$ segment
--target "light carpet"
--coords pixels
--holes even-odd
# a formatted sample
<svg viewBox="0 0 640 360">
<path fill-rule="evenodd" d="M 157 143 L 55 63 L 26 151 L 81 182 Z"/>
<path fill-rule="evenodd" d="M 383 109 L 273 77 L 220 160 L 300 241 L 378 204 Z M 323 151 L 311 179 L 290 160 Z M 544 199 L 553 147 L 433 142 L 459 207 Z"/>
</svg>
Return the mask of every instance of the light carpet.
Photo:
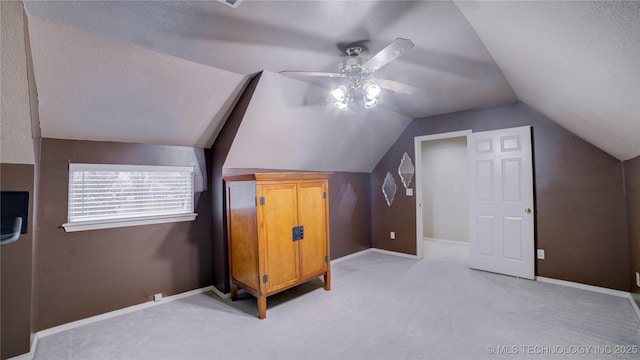
<svg viewBox="0 0 640 360">
<path fill-rule="evenodd" d="M 332 291 L 322 290 L 322 282 L 318 279 L 268 298 L 267 320 L 258 320 L 256 299 L 244 293 L 238 301 L 222 300 L 211 293 L 201 294 L 48 336 L 40 340 L 35 355 L 36 360 L 57 359 L 82 360 L 103 359 L 418 359 L 640 359 L 640 323 L 627 299 L 588 291 L 472 270 L 467 267 L 468 248 L 460 245 L 426 241 L 424 260 L 418 260 L 373 252 L 367 252 L 332 265 Z"/>
</svg>

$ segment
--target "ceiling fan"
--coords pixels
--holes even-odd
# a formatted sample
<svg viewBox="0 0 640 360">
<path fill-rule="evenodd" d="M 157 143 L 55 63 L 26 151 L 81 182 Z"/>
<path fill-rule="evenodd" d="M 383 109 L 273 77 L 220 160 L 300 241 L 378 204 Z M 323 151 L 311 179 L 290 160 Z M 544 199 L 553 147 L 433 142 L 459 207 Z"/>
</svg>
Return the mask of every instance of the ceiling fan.
<svg viewBox="0 0 640 360">
<path fill-rule="evenodd" d="M 359 56 L 365 49 L 361 42 L 347 46 L 345 51 L 348 56 L 346 60 L 340 64 L 338 72 L 287 71 L 280 71 L 282 75 L 339 78 L 345 79 L 344 83 L 331 91 L 330 98 L 340 110 L 347 110 L 350 102 L 358 99 L 358 92 L 362 90 L 362 97 L 366 109 L 373 108 L 378 104 L 378 98 L 383 88 L 401 94 L 413 94 L 418 91 L 416 87 L 403 83 L 387 79 L 373 77 L 374 72 L 401 56 L 405 51 L 415 47 L 410 39 L 397 38 L 378 53 L 369 58 Z"/>
</svg>

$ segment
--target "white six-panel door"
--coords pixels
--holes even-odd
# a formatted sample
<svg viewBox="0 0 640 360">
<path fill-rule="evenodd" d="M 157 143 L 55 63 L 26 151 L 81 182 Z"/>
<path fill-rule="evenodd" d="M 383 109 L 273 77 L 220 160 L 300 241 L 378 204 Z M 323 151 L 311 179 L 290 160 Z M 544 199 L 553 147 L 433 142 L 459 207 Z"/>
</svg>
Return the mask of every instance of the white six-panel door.
<svg viewBox="0 0 640 360">
<path fill-rule="evenodd" d="M 534 279 L 534 232 L 532 162 L 530 126 L 475 133 L 469 135 L 468 149 L 471 168 L 470 205 L 470 267 L 476 269 L 531 279 Z"/>
</svg>

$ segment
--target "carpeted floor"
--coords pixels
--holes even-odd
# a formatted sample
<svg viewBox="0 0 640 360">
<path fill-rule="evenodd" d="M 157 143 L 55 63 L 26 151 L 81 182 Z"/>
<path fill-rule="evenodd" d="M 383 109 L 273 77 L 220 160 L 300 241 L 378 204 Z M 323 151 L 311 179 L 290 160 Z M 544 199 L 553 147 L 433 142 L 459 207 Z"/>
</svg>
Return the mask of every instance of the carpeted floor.
<svg viewBox="0 0 640 360">
<path fill-rule="evenodd" d="M 37 360 L 58 359 L 406 359 L 640 359 L 640 323 L 628 299 L 571 288 L 472 270 L 467 267 L 467 246 L 427 241 L 424 260 L 417 260 L 370 251 L 332 265 L 332 291 L 325 292 L 319 279 L 268 298 L 267 320 L 258 320 L 255 298 L 245 294 L 238 301 L 222 300 L 211 293 L 201 294 L 41 338 L 35 354 Z"/>
</svg>

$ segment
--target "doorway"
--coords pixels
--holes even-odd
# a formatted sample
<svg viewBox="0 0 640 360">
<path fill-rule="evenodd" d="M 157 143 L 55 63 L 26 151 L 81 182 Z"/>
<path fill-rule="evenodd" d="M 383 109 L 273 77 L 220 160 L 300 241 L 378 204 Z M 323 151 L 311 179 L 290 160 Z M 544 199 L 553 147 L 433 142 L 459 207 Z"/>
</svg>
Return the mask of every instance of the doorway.
<svg viewBox="0 0 640 360">
<path fill-rule="evenodd" d="M 423 237 L 441 238 L 449 237 L 448 241 L 464 239 L 460 228 L 467 227 L 469 250 L 469 264 L 471 268 L 530 279 L 535 278 L 533 184 L 531 126 L 520 127 L 473 133 L 469 130 L 465 131 L 425 136 L 415 138 L 416 178 L 417 254 L 420 258 L 424 257 Z M 468 160 L 455 160 L 451 153 L 442 153 L 438 151 L 456 147 L 467 148 Z M 460 196 L 462 180 L 466 180 L 468 195 L 465 200 Z M 467 165 L 467 176 L 461 167 L 451 171 L 450 167 Z M 430 163 L 445 163 L 439 167 Z M 455 146 L 453 138 L 460 138 Z M 430 159 L 437 156 L 445 159 Z M 466 179 L 455 178 L 456 174 Z M 466 200 L 467 211 L 463 208 Z"/>
<path fill-rule="evenodd" d="M 467 145 L 467 136 L 471 134 L 471 130 L 415 137 L 416 191 L 417 254 L 421 259 L 424 255 L 424 240 L 441 240 L 467 246 L 469 242 L 469 165 Z"/>
</svg>

